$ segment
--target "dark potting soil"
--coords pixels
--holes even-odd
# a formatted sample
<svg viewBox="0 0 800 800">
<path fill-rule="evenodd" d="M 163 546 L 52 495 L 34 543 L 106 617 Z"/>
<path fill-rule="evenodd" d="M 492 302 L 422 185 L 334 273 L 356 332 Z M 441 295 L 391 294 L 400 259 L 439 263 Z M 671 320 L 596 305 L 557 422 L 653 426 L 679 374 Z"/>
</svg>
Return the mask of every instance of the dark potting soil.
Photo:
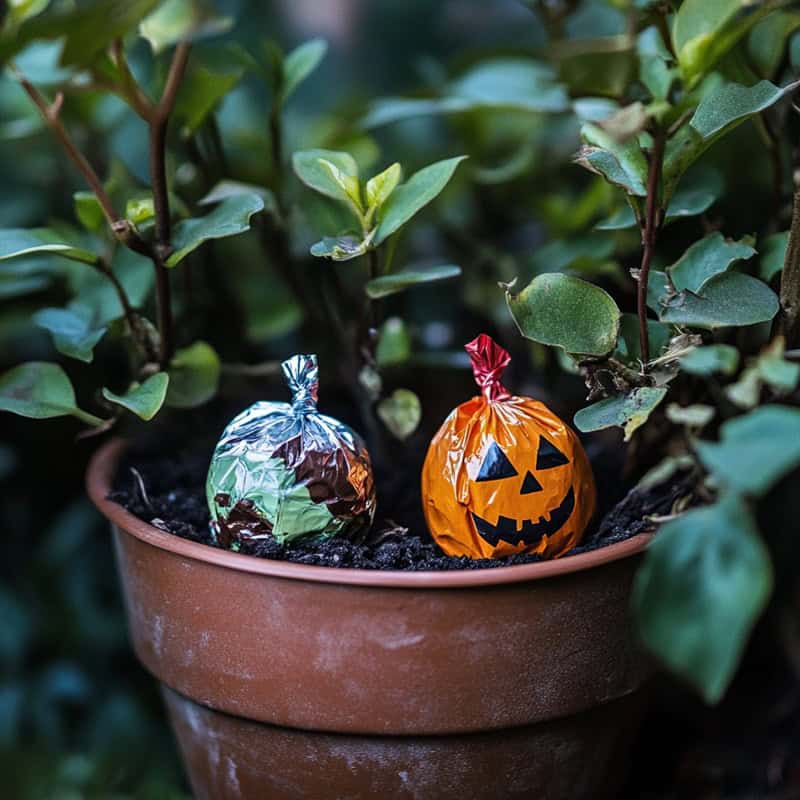
<svg viewBox="0 0 800 800">
<path fill-rule="evenodd" d="M 386 570 L 436 570 L 477 569 L 531 563 L 541 560 L 537 555 L 517 555 L 495 560 L 446 556 L 429 536 L 421 514 L 418 488 L 409 486 L 412 477 L 420 475 L 416 464 L 399 464 L 391 476 L 376 474 L 379 500 L 378 516 L 372 530 L 363 542 L 357 543 L 342 539 L 298 542 L 283 546 L 271 539 L 243 542 L 240 552 L 259 557 L 311 565 Z M 210 518 L 203 488 L 214 442 L 189 445 L 150 440 L 130 447 L 120 465 L 109 497 L 140 518 L 163 530 L 189 540 L 217 547 L 209 529 Z M 611 508 L 603 508 L 581 544 L 570 551 L 570 555 L 590 551 L 628 538 L 652 527 L 648 517 L 669 514 L 675 501 L 690 492 L 690 481 L 685 478 L 644 492 L 633 489 Z M 595 464 L 600 498 L 613 497 L 613 487 L 619 487 L 618 464 Z M 393 509 L 392 519 L 380 517 L 382 509 Z"/>
</svg>

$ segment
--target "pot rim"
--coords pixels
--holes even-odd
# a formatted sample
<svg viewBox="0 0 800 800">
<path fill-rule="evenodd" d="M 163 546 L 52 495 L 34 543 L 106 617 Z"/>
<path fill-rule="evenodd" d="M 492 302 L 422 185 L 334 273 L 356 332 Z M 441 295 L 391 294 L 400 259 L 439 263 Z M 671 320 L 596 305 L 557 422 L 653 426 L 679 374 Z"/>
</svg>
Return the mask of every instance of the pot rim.
<svg viewBox="0 0 800 800">
<path fill-rule="evenodd" d="M 371 587 L 418 589 L 449 589 L 506 585 L 555 577 L 598 567 L 643 552 L 653 537 L 654 533 L 640 533 L 626 540 L 591 551 L 550 561 L 477 570 L 425 571 L 381 570 L 317 566 L 266 559 L 240 554 L 191 541 L 161 530 L 137 517 L 115 502 L 108 499 L 113 475 L 119 460 L 128 443 L 117 437 L 103 445 L 93 454 L 87 471 L 86 484 L 89 497 L 101 513 L 115 526 L 145 543 L 178 556 L 241 572 L 309 582 Z"/>
</svg>

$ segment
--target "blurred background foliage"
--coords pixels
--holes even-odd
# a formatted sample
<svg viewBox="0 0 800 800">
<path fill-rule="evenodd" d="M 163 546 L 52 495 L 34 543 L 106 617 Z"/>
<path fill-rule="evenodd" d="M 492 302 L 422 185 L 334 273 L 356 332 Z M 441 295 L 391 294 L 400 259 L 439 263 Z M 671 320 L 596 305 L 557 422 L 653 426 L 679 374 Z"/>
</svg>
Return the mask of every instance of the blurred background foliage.
<svg viewBox="0 0 800 800">
<path fill-rule="evenodd" d="M 541 272 L 565 269 L 611 288 L 623 312 L 635 310 L 634 288 L 626 270 L 638 264 L 638 231 L 593 231 L 594 224 L 621 210 L 621 199 L 605 182 L 570 163 L 580 144 L 581 118 L 608 114 L 608 102 L 628 84 L 633 52 L 614 45 L 628 26 L 628 1 L 590 0 L 566 3 L 571 13 L 560 19 L 541 14 L 541 4 L 504 0 L 220 0 L 217 10 L 235 21 L 228 33 L 196 44 L 189 78 L 176 112 L 170 165 L 175 195 L 196 201 L 226 176 L 261 187 L 285 180 L 284 192 L 300 209 L 290 219 L 293 246 L 302 258 L 322 231 L 339 228 L 336 211 L 287 176 L 275 176 L 271 154 L 269 82 L 252 75 L 246 51 L 268 62 L 270 39 L 286 50 L 318 36 L 330 45 L 322 67 L 300 86 L 285 110 L 284 153 L 318 146 L 351 152 L 366 175 L 401 160 L 407 175 L 433 161 L 464 153 L 470 157 L 439 202 L 427 210 L 399 244 L 403 257 L 421 262 L 434 256 L 462 267 L 463 280 L 392 297 L 386 304 L 388 323 L 378 354 L 421 394 L 429 429 L 453 406 L 448 396 L 425 396 L 426 368 L 443 368 L 455 402 L 470 389 L 461 346 L 479 330 L 499 332 L 514 351 L 515 384 L 568 414 L 583 399 L 582 382 L 561 372 L 554 353 L 518 338 L 497 282 L 518 278 L 520 287 Z M 80 425 L 69 417 L 43 423 L 0 414 L 0 571 L 0 757 L 9 782 L 2 795 L 14 798 L 167 798 L 187 796 L 154 683 L 135 663 L 127 642 L 107 529 L 83 496 L 83 474 L 94 440 L 74 441 Z M 191 257 L 191 268 L 173 274 L 183 345 L 203 336 L 228 366 L 268 362 L 305 348 L 308 323 L 296 293 L 315 291 L 325 264 L 319 260 L 294 288 L 279 264 L 265 263 L 258 224 L 250 234 L 212 243 Z M 85 188 L 16 81 L 7 73 L 0 80 L 0 227 L 64 226 Z M 676 222 L 661 243 L 656 266 L 672 263 L 720 218 L 728 237 L 753 234 L 753 210 L 775 208 L 774 162 L 758 125 L 743 125 L 710 153 L 687 178 L 687 187 L 719 199 L 712 212 Z M 63 305 L 79 283 L 85 293 L 105 291 L 103 281 L 72 263 L 39 254 L 5 263 L 0 270 L 0 372 L 23 361 L 57 359 L 52 340 L 31 318 L 41 308 Z M 136 188 L 148 185 L 146 128 L 133 112 L 108 94 L 71 92 L 62 116 L 76 138 L 109 179 L 108 191 L 135 215 Z M 596 95 L 595 105 L 572 106 L 550 67 L 519 77 L 513 59 L 543 52 L 555 34 L 567 42 L 555 58 L 560 73 L 581 96 Z M 36 42 L 15 59 L 30 80 L 45 90 L 62 82 L 57 46 Z M 493 112 L 498 92 L 515 90 L 516 80 L 533 81 L 536 105 Z M 111 385 L 125 380 L 124 358 L 104 340 L 94 353 Z M 144 296 L 152 290 L 151 273 L 133 260 L 118 267 L 131 294 Z M 71 360 L 68 368 L 80 401 L 91 404 L 96 388 L 91 366 Z M 223 367 L 222 392 L 264 391 L 264 383 Z M 131 50 L 130 61 L 140 80 L 153 67 L 142 39 Z M 777 35 L 800 58 L 800 43 L 791 19 Z M 336 347 L 318 341 L 324 373 L 336 359 Z M 768 72 L 770 47 L 755 53 Z M 76 206 L 91 221 L 93 205 Z"/>
</svg>

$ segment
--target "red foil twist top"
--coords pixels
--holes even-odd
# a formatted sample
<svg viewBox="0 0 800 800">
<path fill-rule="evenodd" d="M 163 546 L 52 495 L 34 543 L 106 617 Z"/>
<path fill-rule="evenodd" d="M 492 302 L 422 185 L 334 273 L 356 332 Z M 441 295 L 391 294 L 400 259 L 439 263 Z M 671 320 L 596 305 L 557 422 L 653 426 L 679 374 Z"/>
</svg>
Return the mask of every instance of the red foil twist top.
<svg viewBox="0 0 800 800">
<path fill-rule="evenodd" d="M 512 396 L 499 380 L 503 372 L 510 361 L 510 354 L 486 334 L 481 334 L 464 346 L 470 357 L 474 376 L 482 392 L 483 396 L 487 402 L 504 401 Z"/>
</svg>

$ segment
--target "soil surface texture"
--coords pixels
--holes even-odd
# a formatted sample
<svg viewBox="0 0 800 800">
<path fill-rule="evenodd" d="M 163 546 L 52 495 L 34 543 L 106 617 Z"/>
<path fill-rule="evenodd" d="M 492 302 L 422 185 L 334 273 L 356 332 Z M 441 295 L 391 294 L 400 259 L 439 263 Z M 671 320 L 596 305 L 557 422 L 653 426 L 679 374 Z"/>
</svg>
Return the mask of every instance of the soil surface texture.
<svg viewBox="0 0 800 800">
<path fill-rule="evenodd" d="M 496 560 L 446 556 L 429 536 L 420 509 L 417 463 L 397 464 L 392 476 L 376 474 L 379 502 L 378 516 L 366 539 L 359 543 L 336 538 L 322 541 L 307 540 L 283 546 L 272 540 L 243 541 L 240 552 L 259 557 L 312 565 L 387 570 L 434 570 L 479 569 L 536 562 L 541 559 L 535 555 L 518 555 Z M 161 529 L 186 539 L 218 547 L 211 535 L 204 488 L 213 442 L 180 446 L 152 441 L 131 445 L 121 463 L 110 498 L 140 518 Z M 601 508 L 582 543 L 570 551 L 570 555 L 593 550 L 628 538 L 653 527 L 650 517 L 670 514 L 675 501 L 691 492 L 688 478 L 667 483 L 644 492 L 634 489 L 620 498 L 619 465 L 602 456 L 595 465 Z"/>
</svg>

